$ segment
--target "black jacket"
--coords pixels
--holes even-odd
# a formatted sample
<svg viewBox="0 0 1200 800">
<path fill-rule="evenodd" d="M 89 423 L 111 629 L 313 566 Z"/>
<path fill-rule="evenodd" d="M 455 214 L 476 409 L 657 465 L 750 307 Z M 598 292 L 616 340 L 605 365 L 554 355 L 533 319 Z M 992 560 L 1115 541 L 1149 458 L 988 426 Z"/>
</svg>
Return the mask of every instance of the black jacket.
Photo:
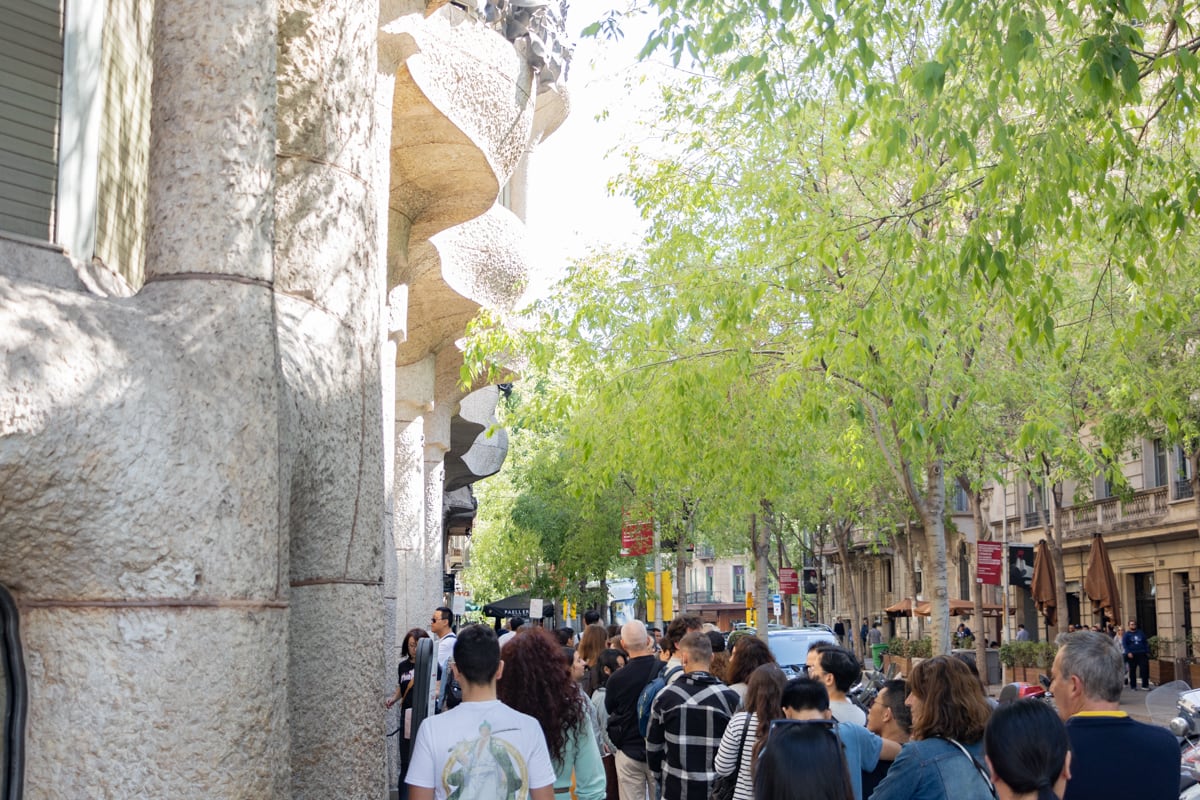
<svg viewBox="0 0 1200 800">
<path fill-rule="evenodd" d="M 652 654 L 631 659 L 609 677 L 606 685 L 605 704 L 608 715 L 607 731 L 614 746 L 630 758 L 646 762 L 645 740 L 638 731 L 637 702 L 642 690 L 666 665 Z"/>
</svg>

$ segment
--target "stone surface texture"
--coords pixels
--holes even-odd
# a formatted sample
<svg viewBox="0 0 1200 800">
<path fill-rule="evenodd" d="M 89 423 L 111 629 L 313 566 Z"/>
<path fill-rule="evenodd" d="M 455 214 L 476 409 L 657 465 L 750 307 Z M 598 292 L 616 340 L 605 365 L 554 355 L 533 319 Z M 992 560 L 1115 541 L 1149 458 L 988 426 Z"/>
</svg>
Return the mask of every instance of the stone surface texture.
<svg viewBox="0 0 1200 800">
<path fill-rule="evenodd" d="M 382 735 L 398 721 L 379 706 L 393 685 L 398 638 L 443 602 L 445 455 L 460 440 L 461 485 L 500 468 L 504 438 L 487 439 L 497 393 L 459 386 L 459 339 L 476 308 L 509 308 L 526 283 L 523 229 L 516 216 L 496 206 L 498 194 L 535 142 L 566 112 L 561 85 L 542 85 L 549 102 L 537 106 L 538 73 L 499 32 L 450 4 L 426 18 L 425 3 L 410 0 L 159 0 L 155 5 L 146 284 L 135 293 L 103 267 L 70 259 L 52 245 L 0 239 L 0 581 L 17 601 L 29 686 L 25 791 L 26 798 L 384 798 L 396 775 Z"/>
</svg>

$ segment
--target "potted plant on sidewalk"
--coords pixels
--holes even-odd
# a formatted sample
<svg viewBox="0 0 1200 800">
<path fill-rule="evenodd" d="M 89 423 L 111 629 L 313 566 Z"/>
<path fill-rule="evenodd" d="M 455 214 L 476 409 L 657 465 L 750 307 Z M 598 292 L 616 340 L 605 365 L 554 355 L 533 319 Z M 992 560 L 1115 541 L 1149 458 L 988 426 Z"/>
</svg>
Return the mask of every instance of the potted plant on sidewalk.
<svg viewBox="0 0 1200 800">
<path fill-rule="evenodd" d="M 1174 652 L 1175 642 L 1170 638 L 1158 636 L 1151 636 L 1148 640 L 1149 650 L 1149 666 L 1150 680 L 1154 685 L 1159 686 L 1176 679 Z"/>
</svg>

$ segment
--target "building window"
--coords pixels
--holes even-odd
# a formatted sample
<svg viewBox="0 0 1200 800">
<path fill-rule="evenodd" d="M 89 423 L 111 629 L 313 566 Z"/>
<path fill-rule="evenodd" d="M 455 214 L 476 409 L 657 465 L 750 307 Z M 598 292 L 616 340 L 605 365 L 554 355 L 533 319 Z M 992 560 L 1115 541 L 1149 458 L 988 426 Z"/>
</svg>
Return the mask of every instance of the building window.
<svg viewBox="0 0 1200 800">
<path fill-rule="evenodd" d="M 883 561 L 884 575 L 885 591 L 889 593 L 893 592 L 893 566 L 890 560 Z"/>
<path fill-rule="evenodd" d="M 1040 487 L 1031 487 L 1028 488 L 1025 496 L 1024 519 L 1024 528 L 1031 528 L 1042 525 L 1042 515 L 1041 510 L 1045 507 L 1043 494 Z"/>
<path fill-rule="evenodd" d="M 743 565 L 736 565 L 732 567 L 732 580 L 734 603 L 744 599 L 746 593 L 745 568 Z"/>
<path fill-rule="evenodd" d="M 1174 449 L 1176 466 L 1175 493 L 1175 499 L 1184 499 L 1192 497 L 1191 474 L 1191 467 L 1186 453 L 1182 446 L 1177 445 Z"/>
<path fill-rule="evenodd" d="M 1110 480 L 1107 475 L 1103 475 L 1096 478 L 1094 482 L 1095 499 L 1100 500 L 1110 498 L 1114 496 L 1112 485 Z"/>
<path fill-rule="evenodd" d="M 714 578 L 714 568 L 708 565 L 705 569 L 705 579 L 706 583 L 705 588 L 706 593 L 710 596 L 710 603 L 713 590 Z"/>
<path fill-rule="evenodd" d="M 0 743 L 0 798 L 19 798 L 23 792 L 24 726 L 27 709 L 27 695 L 22 654 L 20 650 L 17 609 L 9 593 L 0 585 L 0 686 L 2 693 L 0 717 L 5 722 Z"/>
<path fill-rule="evenodd" d="M 1151 482 L 1149 488 L 1155 488 L 1167 485 L 1169 478 L 1169 455 L 1166 446 L 1161 438 L 1157 438 L 1152 441 L 1152 465 L 1149 476 Z"/>
<path fill-rule="evenodd" d="M 955 481 L 954 490 L 952 497 L 952 511 L 955 513 L 968 513 L 970 510 L 969 499 L 966 490 Z"/>
</svg>

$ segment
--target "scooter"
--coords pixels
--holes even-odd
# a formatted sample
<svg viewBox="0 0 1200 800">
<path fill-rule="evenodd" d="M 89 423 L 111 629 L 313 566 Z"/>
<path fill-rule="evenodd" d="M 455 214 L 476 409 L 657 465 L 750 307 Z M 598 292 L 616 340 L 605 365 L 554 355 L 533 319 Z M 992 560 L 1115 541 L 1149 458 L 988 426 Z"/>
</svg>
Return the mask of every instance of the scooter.
<svg viewBox="0 0 1200 800">
<path fill-rule="evenodd" d="M 1049 689 L 1050 685 L 1050 678 L 1043 673 L 1039 677 L 1039 683 L 1035 684 L 1023 682 L 1014 682 L 1006 684 L 1002 687 L 997 699 L 1000 705 L 1005 705 L 1012 702 L 1025 699 L 1041 699 L 1047 702 L 1052 702 L 1052 694 Z"/>
</svg>

